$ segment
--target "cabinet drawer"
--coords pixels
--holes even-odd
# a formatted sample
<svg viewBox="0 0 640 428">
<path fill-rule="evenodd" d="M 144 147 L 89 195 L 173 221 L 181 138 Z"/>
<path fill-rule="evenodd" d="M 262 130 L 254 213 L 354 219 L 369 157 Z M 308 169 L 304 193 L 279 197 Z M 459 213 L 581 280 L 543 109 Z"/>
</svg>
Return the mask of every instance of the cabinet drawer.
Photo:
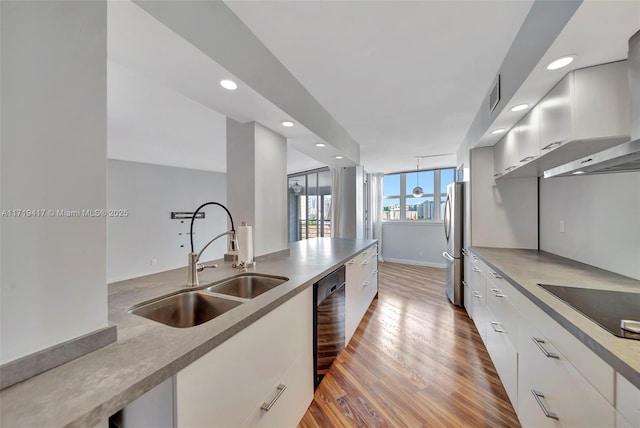
<svg viewBox="0 0 640 428">
<path fill-rule="evenodd" d="M 286 381 L 286 374 L 296 363 L 308 365 L 307 373 L 299 373 L 301 385 L 283 393 L 272 409 L 277 414 L 276 407 L 282 407 L 295 416 L 301 410 L 292 405 L 298 401 L 291 401 L 293 394 L 306 403 L 302 407 L 303 413 L 313 397 L 313 372 L 312 339 L 313 325 L 312 321 L 313 289 L 310 287 L 264 316 L 176 374 L 177 427 L 196 427 L 211 426 L 214 420 L 216 426 L 241 426 L 248 416 L 259 414 L 262 403 L 275 393 L 274 387 Z"/>
<path fill-rule="evenodd" d="M 564 355 L 581 374 L 606 398 L 609 403 L 614 404 L 614 377 L 615 373 L 612 367 L 605 362 L 563 327 L 528 299 L 518 292 L 510 299 L 518 310 L 527 320 L 529 324 L 535 327 L 560 353 Z M 530 341 L 530 337 L 526 336 L 524 342 Z M 520 328 L 518 334 L 522 334 Z M 518 343 L 522 343 L 519 337 Z M 522 351 L 518 346 L 518 352 Z"/>
<path fill-rule="evenodd" d="M 488 276 L 486 287 L 487 305 L 493 317 L 491 321 L 498 324 L 497 329 L 495 324 L 493 329 L 502 330 L 502 335 L 509 340 L 515 349 L 517 346 L 517 311 L 509 298 L 515 291 L 512 286 L 503 279 L 497 277 Z"/>
<path fill-rule="evenodd" d="M 518 341 L 518 414 L 523 426 L 542 427 L 548 426 L 577 427 L 602 427 L 615 426 L 615 409 L 573 366 L 557 348 L 536 329 L 532 327 L 526 318 L 520 317 L 518 323 L 519 330 Z"/>
<path fill-rule="evenodd" d="M 490 321 L 486 328 L 486 337 L 487 335 L 486 346 L 488 351 L 514 409 L 517 411 L 518 381 L 518 356 L 515 347 L 510 341 L 507 334 Z"/>
</svg>

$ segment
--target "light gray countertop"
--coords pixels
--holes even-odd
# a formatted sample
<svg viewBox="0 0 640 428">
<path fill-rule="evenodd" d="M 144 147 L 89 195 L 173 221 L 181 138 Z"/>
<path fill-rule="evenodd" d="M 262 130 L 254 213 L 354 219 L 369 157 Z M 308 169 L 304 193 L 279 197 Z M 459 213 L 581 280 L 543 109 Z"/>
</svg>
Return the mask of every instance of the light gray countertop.
<svg viewBox="0 0 640 428">
<path fill-rule="evenodd" d="M 536 250 L 472 247 L 470 250 L 499 273 L 534 303 L 636 386 L 640 389 L 640 341 L 629 339 L 618 338 L 537 285 L 538 283 L 607 290 L 640 293 L 640 281 L 552 254 Z"/>
<path fill-rule="evenodd" d="M 108 288 L 109 298 L 109 321 L 117 325 L 118 341 L 113 344 L 8 388 L 0 392 L 0 427 L 92 427 L 154 387 L 238 332 L 309 286 L 326 274 L 342 265 L 356 254 L 373 245 L 376 240 L 362 240 L 315 238 L 290 244 L 290 254 L 268 258 L 247 271 L 288 277 L 289 281 L 253 299 L 206 323 L 186 329 L 173 328 L 128 313 L 127 309 L 136 304 L 183 289 L 187 275 L 186 267 L 111 284 Z M 208 269 L 200 273 L 200 284 L 210 283 L 238 274 L 238 270 L 231 267 L 231 262 L 218 261 L 218 269 Z"/>
</svg>

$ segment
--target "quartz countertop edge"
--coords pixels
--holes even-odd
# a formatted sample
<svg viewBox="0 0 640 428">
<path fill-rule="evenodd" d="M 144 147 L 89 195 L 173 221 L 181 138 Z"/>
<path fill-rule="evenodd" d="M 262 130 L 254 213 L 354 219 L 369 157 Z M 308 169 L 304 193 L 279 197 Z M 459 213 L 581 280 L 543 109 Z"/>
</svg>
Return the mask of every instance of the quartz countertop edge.
<svg viewBox="0 0 640 428">
<path fill-rule="evenodd" d="M 569 259 L 539 250 L 479 247 L 470 247 L 471 251 L 492 268 L 526 297 L 563 327 L 639 389 L 640 387 L 640 341 L 617 337 L 542 288 L 538 283 L 571 286 L 607 290 L 633 292 L 640 293 L 640 281 Z"/>
<path fill-rule="evenodd" d="M 118 342 L 0 391 L 0 426 L 49 427 L 87 427 L 96 425 L 248 326 L 302 291 L 361 252 L 375 244 L 376 240 L 314 238 L 289 244 L 289 253 L 259 263 L 247 272 L 289 277 L 288 281 L 210 321 L 191 328 L 174 328 L 128 313 L 131 306 L 185 289 L 186 267 L 171 270 L 115 283 L 109 285 L 109 321 L 118 325 Z M 231 267 L 232 263 L 218 260 L 218 269 L 208 269 L 200 273 L 200 284 L 213 283 L 238 274 L 238 270 Z"/>
</svg>

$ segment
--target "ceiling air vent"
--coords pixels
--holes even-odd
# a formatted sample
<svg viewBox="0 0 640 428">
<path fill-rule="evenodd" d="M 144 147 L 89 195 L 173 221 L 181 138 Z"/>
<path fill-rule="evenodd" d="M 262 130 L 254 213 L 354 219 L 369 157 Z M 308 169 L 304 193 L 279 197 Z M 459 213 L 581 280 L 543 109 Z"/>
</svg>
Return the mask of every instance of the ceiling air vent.
<svg viewBox="0 0 640 428">
<path fill-rule="evenodd" d="M 500 73 L 496 78 L 489 94 L 489 103 L 490 111 L 492 112 L 498 104 L 500 100 L 501 95 L 500 86 Z"/>
</svg>

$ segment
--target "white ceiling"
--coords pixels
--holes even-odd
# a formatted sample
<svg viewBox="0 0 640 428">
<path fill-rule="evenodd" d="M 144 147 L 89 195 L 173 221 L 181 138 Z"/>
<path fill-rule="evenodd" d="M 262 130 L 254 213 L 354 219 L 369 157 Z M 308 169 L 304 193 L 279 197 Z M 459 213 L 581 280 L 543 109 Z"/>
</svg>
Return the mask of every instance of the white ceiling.
<svg viewBox="0 0 640 428">
<path fill-rule="evenodd" d="M 580 7 L 513 97 L 508 107 L 524 103 L 533 107 L 570 70 L 626 59 L 628 52 L 628 39 L 640 29 L 640 0 L 622 1 L 602 1 L 586 0 Z M 477 146 L 493 146 L 504 134 L 492 135 L 491 131 L 498 128 L 509 129 L 528 113 L 529 109 L 515 113 L 506 108 L 497 118 L 480 140 Z M 576 55 L 576 59 L 567 68 L 551 71 L 546 70 L 546 65 L 552 61 L 568 54 Z"/>
<path fill-rule="evenodd" d="M 361 162 L 370 172 L 395 172 L 415 169 L 415 156 L 450 154 L 420 160 L 423 168 L 456 165 L 456 153 L 533 1 L 303 1 L 231 1 L 226 3 L 232 10 L 327 111 L 361 144 Z M 312 144 L 321 140 L 302 125 L 286 129 L 279 123 L 290 116 L 242 82 L 210 58 L 130 1 L 108 2 L 109 106 L 109 157 L 218 171 L 225 171 L 224 116 L 243 122 L 254 120 L 287 137 L 292 149 L 288 156 L 289 173 L 340 163 L 332 158 L 338 153 L 331 145 L 319 150 Z M 526 101 L 533 106 L 567 71 L 550 73 L 542 69 L 547 62 L 565 53 L 578 54 L 574 68 L 625 58 L 627 38 L 640 28 L 640 1 L 585 1 L 508 105 Z M 494 125 L 509 128 L 527 112 L 512 113 L 505 109 L 496 120 Z M 216 82 L 225 77 L 235 78 L 241 86 L 234 93 L 223 90 Z M 499 137 L 484 135 L 479 144 L 492 146 Z"/>
<path fill-rule="evenodd" d="M 533 2 L 527 1 L 422 1 L 407 2 L 387 1 L 228 1 L 228 5 L 234 12 L 283 64 L 361 145 L 361 162 L 367 169 L 377 172 L 389 172 L 413 169 L 417 155 L 456 153 L 504 57 Z M 455 165 L 455 156 L 447 158 L 425 159 L 420 166 L 439 165 Z"/>
</svg>

